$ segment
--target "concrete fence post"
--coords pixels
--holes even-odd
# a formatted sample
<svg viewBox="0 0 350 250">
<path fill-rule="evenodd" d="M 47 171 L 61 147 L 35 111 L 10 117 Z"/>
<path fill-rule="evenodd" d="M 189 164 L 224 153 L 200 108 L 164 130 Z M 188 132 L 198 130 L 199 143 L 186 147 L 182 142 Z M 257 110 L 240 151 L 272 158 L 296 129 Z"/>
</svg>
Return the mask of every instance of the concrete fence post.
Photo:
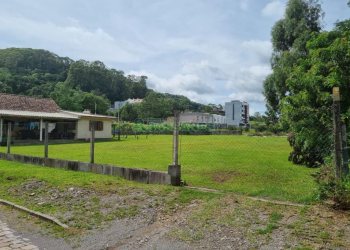
<svg viewBox="0 0 350 250">
<path fill-rule="evenodd" d="M 176 111 L 174 113 L 174 123 L 173 140 L 173 165 L 179 165 L 179 161 L 178 159 L 179 155 L 178 151 L 179 153 L 179 113 L 180 112 Z"/>
<path fill-rule="evenodd" d="M 171 184 L 177 186 L 181 185 L 181 165 L 179 165 L 178 155 L 179 149 L 179 130 L 180 112 L 178 111 L 174 111 L 174 122 L 173 141 L 173 164 L 168 166 L 168 173 L 171 177 Z"/>
<path fill-rule="evenodd" d="M 90 141 L 90 163 L 94 163 L 94 153 L 95 149 L 94 151 L 95 135 L 95 123 L 94 121 L 90 121 L 91 134 Z"/>
<path fill-rule="evenodd" d="M 11 152 L 11 144 L 12 130 L 12 126 L 11 122 L 8 122 L 7 135 L 7 154 L 10 154 Z"/>
<path fill-rule="evenodd" d="M 46 120 L 45 125 L 45 130 L 44 145 L 45 145 L 44 148 L 44 157 L 47 158 L 48 158 L 48 123 Z"/>
<path fill-rule="evenodd" d="M 333 90 L 333 122 L 334 144 L 334 155 L 335 171 L 335 175 L 337 179 L 341 179 L 342 177 L 342 167 L 343 169 L 342 162 L 342 133 L 341 128 L 340 107 L 340 96 L 339 87 L 334 87 Z"/>
</svg>

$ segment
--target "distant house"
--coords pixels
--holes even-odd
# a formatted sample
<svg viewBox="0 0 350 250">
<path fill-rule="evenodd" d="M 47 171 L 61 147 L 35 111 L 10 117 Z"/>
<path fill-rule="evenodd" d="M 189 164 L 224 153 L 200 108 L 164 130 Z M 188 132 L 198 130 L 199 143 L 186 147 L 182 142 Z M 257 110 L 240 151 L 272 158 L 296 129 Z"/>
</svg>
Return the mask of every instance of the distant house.
<svg viewBox="0 0 350 250">
<path fill-rule="evenodd" d="M 212 122 L 212 117 L 209 113 L 193 112 L 185 112 L 180 114 L 180 123 L 185 123 L 204 124 L 211 124 Z"/>
<path fill-rule="evenodd" d="M 242 126 L 248 126 L 249 124 L 249 105 L 247 102 L 243 102 L 238 100 L 233 100 L 235 101 L 227 102 L 225 104 L 225 113 L 227 125 Z"/>
<path fill-rule="evenodd" d="M 134 99 L 130 99 L 130 98 L 124 101 L 115 101 L 110 110 L 113 111 L 117 111 L 119 110 L 127 104 L 135 104 L 142 103 L 143 99 L 137 99 L 139 98 Z"/>
<path fill-rule="evenodd" d="M 198 112 L 185 112 L 180 114 L 180 123 L 184 123 L 203 124 L 207 124 L 222 125 L 226 124 L 226 121 L 225 116 L 214 114 Z"/>
<path fill-rule="evenodd" d="M 226 121 L 226 117 L 224 115 L 212 114 L 213 120 L 213 124 L 218 125 L 223 125 L 227 123 Z"/>
<path fill-rule="evenodd" d="M 85 111 L 81 113 L 80 112 L 64 111 L 63 110 L 60 112 L 70 115 L 76 116 L 78 120 L 76 124 L 76 131 L 74 140 L 75 139 L 85 139 L 90 138 L 91 133 L 90 122 L 90 121 L 94 121 L 95 123 L 95 138 L 105 139 L 112 138 L 112 125 L 113 121 L 117 118 L 114 117 L 101 115 L 92 114 L 88 111 Z"/>
<path fill-rule="evenodd" d="M 0 93 L 0 144 L 4 142 L 7 135 L 7 128 L 10 123 L 12 127 L 12 136 L 14 140 L 23 141 L 29 140 L 36 141 L 34 140 L 43 141 L 44 122 L 48 122 L 49 139 L 66 139 L 70 140 L 77 139 L 86 139 L 90 138 L 90 121 L 95 121 L 95 138 L 112 138 L 112 123 L 115 117 L 100 115 L 94 115 L 87 112 L 81 113 L 61 110 L 57 104 L 52 99 L 40 98 Z"/>
</svg>

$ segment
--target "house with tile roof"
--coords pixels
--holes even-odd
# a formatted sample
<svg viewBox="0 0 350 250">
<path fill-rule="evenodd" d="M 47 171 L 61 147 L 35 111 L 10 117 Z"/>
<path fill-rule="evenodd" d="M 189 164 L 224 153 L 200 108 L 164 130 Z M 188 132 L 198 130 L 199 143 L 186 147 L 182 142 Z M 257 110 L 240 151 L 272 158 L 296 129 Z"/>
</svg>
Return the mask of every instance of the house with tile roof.
<svg viewBox="0 0 350 250">
<path fill-rule="evenodd" d="M 31 97 L 19 95 L 0 93 L 0 144 L 4 144 L 7 133 L 8 126 L 11 126 L 11 137 L 16 141 L 42 141 L 45 127 L 44 123 L 48 122 L 49 140 L 58 140 L 62 139 L 69 140 L 86 140 L 90 138 L 91 130 L 91 120 L 95 125 L 95 139 L 107 139 L 112 137 L 112 124 L 116 117 L 92 114 L 86 111 L 82 113 L 62 110 L 52 99 Z"/>
</svg>

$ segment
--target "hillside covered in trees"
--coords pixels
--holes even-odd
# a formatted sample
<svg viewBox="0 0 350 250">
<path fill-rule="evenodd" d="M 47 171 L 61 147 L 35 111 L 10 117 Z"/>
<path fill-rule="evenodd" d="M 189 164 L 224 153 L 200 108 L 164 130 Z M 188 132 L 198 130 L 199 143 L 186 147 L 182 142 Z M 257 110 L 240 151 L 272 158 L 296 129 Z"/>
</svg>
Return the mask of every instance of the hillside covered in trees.
<svg viewBox="0 0 350 250">
<path fill-rule="evenodd" d="M 105 114 L 112 103 L 130 98 L 146 98 L 145 106 L 154 107 L 146 114 L 150 117 L 162 118 L 170 114 L 174 103 L 181 103 L 182 108 L 196 111 L 208 108 L 209 107 L 190 101 L 187 97 L 157 93 L 147 88 L 147 76 L 138 76 L 130 75 L 126 76 L 123 71 L 107 68 L 103 62 L 97 61 L 90 62 L 83 60 L 75 61 L 67 57 L 61 57 L 46 50 L 25 48 L 9 48 L 7 49 L 0 49 L 0 92 L 33 96 L 53 98 L 61 108 L 74 111 L 81 111 L 85 109 L 89 109 L 95 112 L 95 102 L 97 109 L 97 113 Z M 128 115 L 127 111 L 123 112 Z"/>
</svg>

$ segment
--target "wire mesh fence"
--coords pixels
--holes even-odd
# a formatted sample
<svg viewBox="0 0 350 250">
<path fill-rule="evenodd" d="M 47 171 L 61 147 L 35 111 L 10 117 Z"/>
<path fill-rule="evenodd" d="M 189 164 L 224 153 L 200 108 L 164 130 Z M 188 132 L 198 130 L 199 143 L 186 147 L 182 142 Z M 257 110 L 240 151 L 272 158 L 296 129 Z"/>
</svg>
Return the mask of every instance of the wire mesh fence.
<svg viewBox="0 0 350 250">
<path fill-rule="evenodd" d="M 0 151 L 5 152 L 11 151 L 9 153 L 43 157 L 45 157 L 45 135 L 46 127 L 47 125 L 48 137 L 47 137 L 49 148 L 49 157 L 58 159 L 77 160 L 88 162 L 89 160 L 89 130 L 83 134 L 84 138 L 77 140 L 77 122 L 73 121 L 40 121 L 32 119 L 34 120 L 5 120 L 3 126 Z M 8 140 L 8 135 L 10 132 L 10 140 Z M 80 145 L 77 147 L 73 146 L 75 145 Z"/>
<path fill-rule="evenodd" d="M 253 128 L 243 128 L 229 127 L 218 124 L 201 124 L 181 123 L 179 129 L 179 139 L 178 160 L 186 176 L 200 176 L 209 182 L 213 181 L 220 183 L 236 177 L 245 178 L 248 172 L 261 171 L 266 171 L 272 174 L 283 166 L 290 166 L 292 161 L 296 162 L 300 161 L 298 151 L 308 149 L 311 157 L 319 157 L 320 163 L 332 154 L 334 148 L 333 131 L 332 126 L 325 128 L 312 143 L 308 142 L 298 142 L 301 148 L 294 147 L 294 152 L 290 144 L 296 143 L 290 134 L 273 135 L 266 133 L 258 132 Z M 110 126 L 95 122 L 94 162 L 129 167 L 135 167 L 156 170 L 167 171 L 169 165 L 173 164 L 173 138 L 174 126 L 172 122 L 152 123 L 136 123 L 120 122 Z M 45 133 L 47 128 L 48 152 L 49 158 L 91 162 L 91 132 L 92 128 L 89 123 L 82 125 L 75 121 L 30 121 L 4 121 L 2 129 L 0 152 L 7 152 L 8 146 L 7 134 L 9 130 L 8 126 L 11 124 L 10 152 L 16 154 L 45 157 Z"/>
</svg>

